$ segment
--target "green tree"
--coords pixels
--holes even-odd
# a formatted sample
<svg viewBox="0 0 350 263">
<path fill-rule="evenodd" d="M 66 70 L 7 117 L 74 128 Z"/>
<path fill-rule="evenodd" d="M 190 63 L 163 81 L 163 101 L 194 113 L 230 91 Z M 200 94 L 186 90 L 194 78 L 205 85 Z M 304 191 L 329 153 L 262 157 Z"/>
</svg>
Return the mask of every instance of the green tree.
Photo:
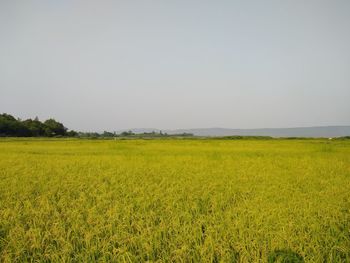
<svg viewBox="0 0 350 263">
<path fill-rule="evenodd" d="M 19 120 L 16 119 L 11 115 L 4 113 L 5 114 L 0 114 L 0 136 L 18 136 L 22 137 L 25 136 L 31 136 L 30 130 Z"/>
<path fill-rule="evenodd" d="M 62 136 L 66 135 L 67 130 L 62 123 L 55 121 L 57 120 L 51 119 L 49 119 L 44 122 L 45 128 L 45 135 L 50 137 L 53 136 Z"/>
<path fill-rule="evenodd" d="M 29 130 L 31 134 L 31 136 L 45 136 L 45 131 L 46 125 L 41 122 L 40 122 L 38 118 L 33 119 L 35 120 L 29 119 L 28 119 L 22 122 Z"/>
<path fill-rule="evenodd" d="M 78 132 L 74 131 L 75 130 L 71 130 L 67 132 L 66 131 L 66 136 L 71 137 L 77 137 L 78 136 Z"/>
</svg>

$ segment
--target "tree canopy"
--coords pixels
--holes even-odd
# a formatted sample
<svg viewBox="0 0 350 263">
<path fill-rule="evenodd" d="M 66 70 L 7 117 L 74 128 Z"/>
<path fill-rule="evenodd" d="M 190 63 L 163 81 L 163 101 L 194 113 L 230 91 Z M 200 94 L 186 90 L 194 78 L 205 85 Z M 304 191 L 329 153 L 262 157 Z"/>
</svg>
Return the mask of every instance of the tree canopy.
<svg viewBox="0 0 350 263">
<path fill-rule="evenodd" d="M 67 136 L 75 136 L 76 132 L 72 131 L 68 131 L 66 127 L 61 123 L 53 119 L 49 119 L 43 122 L 40 121 L 37 117 L 34 119 L 27 119 L 25 120 L 17 119 L 12 115 L 5 113 L 0 114 L 0 136 L 5 136 L 28 137 L 44 137 Z"/>
<path fill-rule="evenodd" d="M 194 135 L 189 133 L 175 134 L 170 135 L 161 131 L 157 132 L 134 133 L 134 132 L 130 130 L 121 132 L 118 134 L 114 132 L 105 131 L 101 133 L 97 132 L 77 132 L 73 130 L 69 130 L 61 123 L 52 118 L 48 119 L 43 122 L 38 119 L 38 117 L 31 119 L 22 120 L 11 115 L 6 113 L 2 113 L 4 114 L 0 114 L 0 137 L 68 137 L 91 138 L 91 139 L 98 138 L 114 138 L 118 137 L 122 138 L 126 137 L 135 138 L 147 138 L 170 137 L 178 137 L 176 136 L 185 137 L 192 136 Z"/>
</svg>

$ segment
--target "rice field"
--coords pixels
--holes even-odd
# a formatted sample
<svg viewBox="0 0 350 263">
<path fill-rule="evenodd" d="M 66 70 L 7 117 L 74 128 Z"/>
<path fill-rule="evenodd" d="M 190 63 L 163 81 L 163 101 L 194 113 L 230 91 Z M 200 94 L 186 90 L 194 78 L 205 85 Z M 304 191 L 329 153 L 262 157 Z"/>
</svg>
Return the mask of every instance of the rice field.
<svg viewBox="0 0 350 263">
<path fill-rule="evenodd" d="M 324 140 L 179 140 L 126 140 L 0 139 L 0 262 L 7 262 L 346 262 L 350 262 L 350 141 Z"/>
</svg>

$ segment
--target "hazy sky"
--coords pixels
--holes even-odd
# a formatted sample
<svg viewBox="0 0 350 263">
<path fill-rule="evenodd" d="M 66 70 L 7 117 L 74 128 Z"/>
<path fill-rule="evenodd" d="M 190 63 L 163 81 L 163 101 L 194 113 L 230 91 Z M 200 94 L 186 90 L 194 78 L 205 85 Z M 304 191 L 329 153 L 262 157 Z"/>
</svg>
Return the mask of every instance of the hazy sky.
<svg viewBox="0 0 350 263">
<path fill-rule="evenodd" d="M 37 117 L 41 119 L 53 117 L 64 123 L 68 128 L 80 130 L 116 130 L 124 128 L 149 127 L 162 129 L 173 128 L 222 127 L 233 128 L 283 127 L 325 125 L 350 125 L 350 1 L 323 0 L 229 1 L 158 0 L 140 1 L 127 0 L 123 1 L 23 0 L 0 0 L 0 112 L 6 112 L 22 118 Z"/>
</svg>

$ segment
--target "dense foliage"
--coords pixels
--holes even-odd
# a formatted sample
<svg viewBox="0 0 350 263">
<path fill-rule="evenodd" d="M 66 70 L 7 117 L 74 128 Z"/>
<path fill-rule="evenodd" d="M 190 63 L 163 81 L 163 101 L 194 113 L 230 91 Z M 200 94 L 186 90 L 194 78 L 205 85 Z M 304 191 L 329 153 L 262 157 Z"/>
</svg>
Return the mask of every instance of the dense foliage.
<svg viewBox="0 0 350 263">
<path fill-rule="evenodd" d="M 12 136 L 21 137 L 43 137 L 66 136 L 75 136 L 77 132 L 71 131 L 67 131 L 67 128 L 61 123 L 53 119 L 49 119 L 43 122 L 42 122 L 37 118 L 33 119 L 21 120 L 16 118 L 9 114 L 4 113 L 0 115 L 0 136 L 4 136 L 8 137 Z"/>
<path fill-rule="evenodd" d="M 131 131 L 124 131 L 119 134 L 113 132 L 105 131 L 101 133 L 97 132 L 77 132 L 72 130 L 68 131 L 68 130 L 63 124 L 59 122 L 54 119 L 49 119 L 43 122 L 41 122 L 38 118 L 32 119 L 23 120 L 16 118 L 9 114 L 5 113 L 0 114 L 0 137 L 68 137 L 91 138 L 113 138 L 117 137 L 140 138 L 173 137 L 186 137 L 193 136 L 193 134 L 186 133 L 169 135 L 165 133 L 159 132 L 161 133 L 152 132 L 148 133 L 136 134 Z"/>
<path fill-rule="evenodd" d="M 205 140 L 172 140 L 166 139 L 140 140 L 10 139 L 0 139 L 0 262 L 350 262 L 350 140 Z"/>
</svg>

